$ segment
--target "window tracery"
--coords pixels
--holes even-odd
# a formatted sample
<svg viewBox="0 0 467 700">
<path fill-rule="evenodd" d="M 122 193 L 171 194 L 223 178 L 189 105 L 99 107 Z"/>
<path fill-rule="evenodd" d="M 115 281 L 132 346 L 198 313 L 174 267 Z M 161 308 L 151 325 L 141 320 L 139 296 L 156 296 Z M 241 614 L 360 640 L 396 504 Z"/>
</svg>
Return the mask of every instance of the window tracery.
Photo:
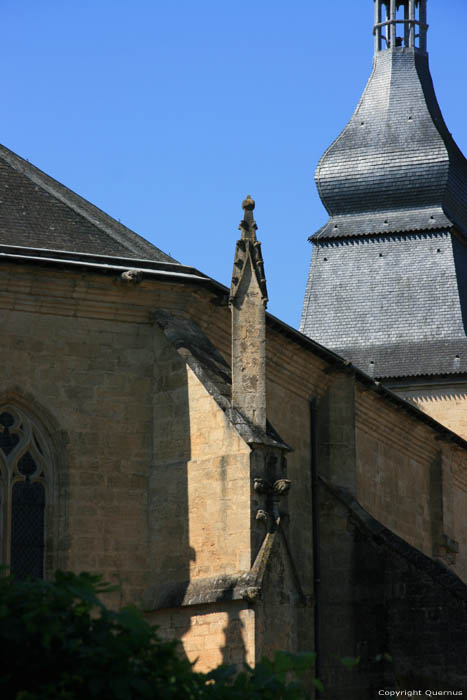
<svg viewBox="0 0 467 700">
<path fill-rule="evenodd" d="M 50 482 L 51 458 L 47 445 L 47 441 L 39 426 L 22 409 L 8 405 L 0 407 L 0 479 L 1 495 L 3 560 L 10 568 L 11 573 L 19 578 L 41 578 L 44 574 L 44 549 L 46 524 L 45 520 L 47 493 Z"/>
</svg>

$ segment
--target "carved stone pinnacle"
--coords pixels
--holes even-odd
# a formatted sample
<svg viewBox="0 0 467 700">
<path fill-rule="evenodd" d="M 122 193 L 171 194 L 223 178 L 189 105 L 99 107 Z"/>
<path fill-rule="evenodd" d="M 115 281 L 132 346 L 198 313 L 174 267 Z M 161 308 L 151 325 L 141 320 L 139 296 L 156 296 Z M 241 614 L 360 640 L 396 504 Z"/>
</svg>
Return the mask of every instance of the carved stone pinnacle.
<svg viewBox="0 0 467 700">
<path fill-rule="evenodd" d="M 247 197 L 243 200 L 242 205 L 242 209 L 250 211 L 254 210 L 255 206 L 255 202 L 251 197 L 251 195 L 247 195 Z"/>
</svg>

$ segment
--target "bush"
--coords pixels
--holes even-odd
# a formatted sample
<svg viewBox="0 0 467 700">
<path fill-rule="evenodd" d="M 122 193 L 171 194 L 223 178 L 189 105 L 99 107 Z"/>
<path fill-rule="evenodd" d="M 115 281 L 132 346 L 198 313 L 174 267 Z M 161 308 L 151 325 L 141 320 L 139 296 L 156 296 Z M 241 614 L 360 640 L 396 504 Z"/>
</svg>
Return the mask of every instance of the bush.
<svg viewBox="0 0 467 700">
<path fill-rule="evenodd" d="M 255 669 L 247 668 L 238 674 L 234 668 L 222 666 L 207 675 L 194 672 L 190 663 L 177 654 L 177 642 L 161 641 L 156 632 L 135 608 L 126 608 L 117 612 L 109 610 L 97 596 L 111 590 L 97 575 L 56 572 L 55 581 L 17 581 L 10 577 L 0 577 L 0 636 L 2 652 L 0 666 L 0 697 L 6 700 L 67 700 L 76 699 L 123 700 L 170 699 L 185 700 L 270 700 L 300 700 L 308 697 L 299 683 L 287 681 L 291 672 L 301 675 L 313 666 L 314 654 L 291 655 L 285 652 L 277 652 L 274 661 L 263 660 Z"/>
</svg>

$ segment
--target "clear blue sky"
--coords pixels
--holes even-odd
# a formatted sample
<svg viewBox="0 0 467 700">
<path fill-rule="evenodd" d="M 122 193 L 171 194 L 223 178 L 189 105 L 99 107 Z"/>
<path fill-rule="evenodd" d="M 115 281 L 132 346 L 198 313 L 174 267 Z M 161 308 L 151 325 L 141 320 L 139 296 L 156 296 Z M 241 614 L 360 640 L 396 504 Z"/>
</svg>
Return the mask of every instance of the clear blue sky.
<svg viewBox="0 0 467 700">
<path fill-rule="evenodd" d="M 163 2 L 159 0 L 4 0 L 0 5 L 2 40 L 0 44 L 3 101 L 0 141 L 178 259 L 229 285 L 242 198 L 250 192 L 256 200 L 256 217 L 262 242 L 270 298 L 269 311 L 297 327 L 311 252 L 307 239 L 327 218 L 317 195 L 312 175 L 320 156 L 345 125 L 355 107 L 371 71 L 373 0 L 260 0 Z M 462 151 L 467 152 L 465 73 L 467 66 L 467 0 L 428 0 L 430 64 L 439 101 L 449 127 Z"/>
</svg>

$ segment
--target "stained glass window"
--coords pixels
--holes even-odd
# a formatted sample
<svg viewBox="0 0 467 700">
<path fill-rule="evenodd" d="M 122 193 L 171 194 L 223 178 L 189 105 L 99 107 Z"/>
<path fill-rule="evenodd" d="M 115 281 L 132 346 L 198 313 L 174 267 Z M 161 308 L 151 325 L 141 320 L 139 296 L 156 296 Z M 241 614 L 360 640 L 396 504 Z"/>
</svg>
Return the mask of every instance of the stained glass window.
<svg viewBox="0 0 467 700">
<path fill-rule="evenodd" d="M 46 438 L 40 429 L 25 412 L 15 407 L 6 406 L 0 409 L 0 487 L 2 491 L 0 502 L 3 509 L 1 521 L 3 525 L 2 537 L 5 563 L 10 566 L 11 573 L 19 578 L 41 578 L 44 574 L 45 511 L 47 487 L 51 463 Z"/>
<path fill-rule="evenodd" d="M 15 483 L 12 490 L 11 531 L 11 558 L 10 565 L 11 573 L 18 578 L 43 578 L 44 546 L 44 523 L 45 495 L 43 483 L 23 481 Z"/>
<path fill-rule="evenodd" d="M 19 440 L 19 436 L 16 434 L 11 434 L 10 431 L 11 426 L 14 424 L 14 418 L 10 413 L 4 412 L 0 416 L 0 424 L 3 428 L 3 430 L 0 434 L 0 448 L 4 453 L 5 455 L 9 455 L 13 448 L 18 444 Z"/>
</svg>

